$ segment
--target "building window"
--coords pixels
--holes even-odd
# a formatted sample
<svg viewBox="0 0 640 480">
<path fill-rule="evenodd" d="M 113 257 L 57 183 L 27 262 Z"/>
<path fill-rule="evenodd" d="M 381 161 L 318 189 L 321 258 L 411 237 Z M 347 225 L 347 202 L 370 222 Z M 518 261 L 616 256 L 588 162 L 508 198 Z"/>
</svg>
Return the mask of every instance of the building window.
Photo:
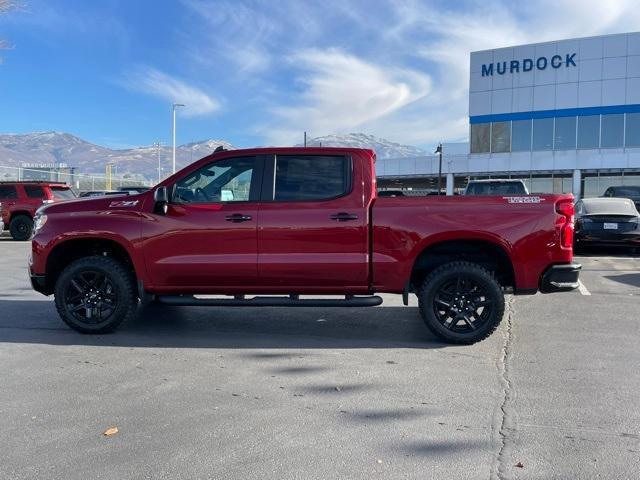
<svg viewBox="0 0 640 480">
<path fill-rule="evenodd" d="M 491 151 L 496 153 L 509 152 L 510 150 L 510 139 L 511 135 L 510 126 L 510 122 L 496 122 L 492 124 L 491 135 Z"/>
<path fill-rule="evenodd" d="M 626 131 L 625 142 L 627 147 L 640 147 L 640 113 L 628 113 L 626 116 Z"/>
<path fill-rule="evenodd" d="M 554 118 L 544 118 L 542 119 L 533 119 L 533 150 L 551 150 L 553 147 L 553 132 Z"/>
<path fill-rule="evenodd" d="M 621 148 L 624 144 L 624 114 L 602 115 L 601 132 L 601 148 Z"/>
<path fill-rule="evenodd" d="M 528 120 L 512 121 L 512 145 L 511 149 L 513 152 L 524 151 L 531 151 L 532 120 Z"/>
<path fill-rule="evenodd" d="M 471 153 L 486 153 L 490 152 L 490 123 L 484 123 L 480 124 L 471 124 Z"/>
<path fill-rule="evenodd" d="M 578 117 L 578 142 L 577 147 L 580 149 L 590 149 L 599 148 L 600 140 L 599 136 L 600 130 L 600 115 L 592 115 L 590 116 L 582 116 Z"/>
<path fill-rule="evenodd" d="M 554 150 L 570 150 L 576 148 L 576 117 L 558 117 L 555 121 L 555 135 Z"/>
</svg>

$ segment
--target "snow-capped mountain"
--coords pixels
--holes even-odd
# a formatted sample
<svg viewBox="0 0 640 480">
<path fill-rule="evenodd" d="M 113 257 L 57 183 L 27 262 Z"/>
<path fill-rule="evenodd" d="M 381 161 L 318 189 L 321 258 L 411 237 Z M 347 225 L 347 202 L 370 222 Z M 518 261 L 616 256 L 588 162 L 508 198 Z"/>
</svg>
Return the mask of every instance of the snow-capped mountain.
<svg viewBox="0 0 640 480">
<path fill-rule="evenodd" d="M 370 135 L 359 133 L 352 133 L 345 135 L 329 135 L 307 139 L 307 146 L 347 147 L 360 148 L 369 148 L 375 150 L 378 158 L 399 158 L 421 156 L 428 154 L 425 151 L 413 146 L 404 145 Z"/>
<path fill-rule="evenodd" d="M 93 144 L 68 133 L 58 132 L 37 132 L 26 134 L 0 134 L 0 166 L 11 166 L 15 167 L 33 164 L 65 163 L 70 167 L 75 167 L 78 173 L 104 174 L 106 163 L 116 164 L 118 174 L 128 173 L 143 176 L 150 179 L 156 178 L 158 170 L 158 152 L 164 173 L 168 173 L 171 167 L 172 153 L 170 146 L 157 147 L 152 145 L 126 149 L 113 149 Z M 398 158 L 425 155 L 424 151 L 412 146 L 403 145 L 369 135 L 358 133 L 345 135 L 329 135 L 308 140 L 308 146 L 329 146 L 365 148 L 371 148 L 376 151 L 378 158 Z M 180 145 L 176 150 L 176 167 L 181 168 L 213 152 L 219 145 L 228 150 L 235 147 L 225 140 L 211 139 Z"/>
<path fill-rule="evenodd" d="M 146 146 L 127 149 L 111 149 L 93 144 L 68 133 L 58 132 L 38 132 L 27 134 L 0 134 L 0 166 L 21 166 L 26 164 L 63 163 L 76 168 L 78 172 L 104 174 L 106 163 L 116 164 L 118 173 L 140 174 L 152 179 L 157 175 L 159 152 L 162 167 L 168 172 L 171 167 L 172 153 L 170 146 L 163 146 L 159 149 L 155 146 Z M 235 148 L 227 141 L 211 139 L 182 145 L 176 148 L 176 165 L 180 168 L 211 153 L 220 145 L 227 149 Z"/>
</svg>

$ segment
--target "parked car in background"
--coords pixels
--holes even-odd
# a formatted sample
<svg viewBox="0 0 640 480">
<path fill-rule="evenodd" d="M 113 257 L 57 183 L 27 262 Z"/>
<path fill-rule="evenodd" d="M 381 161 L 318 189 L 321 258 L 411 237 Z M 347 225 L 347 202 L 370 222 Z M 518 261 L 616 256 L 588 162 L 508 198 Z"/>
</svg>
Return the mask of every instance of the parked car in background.
<svg viewBox="0 0 640 480">
<path fill-rule="evenodd" d="M 34 216 L 37 209 L 44 204 L 73 199 L 77 198 L 70 186 L 64 183 L 40 181 L 2 181 L 0 185 L 0 201 L 2 205 L 2 219 L 5 226 L 10 232 L 13 239 L 21 241 L 27 240 L 31 237 Z"/>
<path fill-rule="evenodd" d="M 608 198 L 627 198 L 633 200 L 635 204 L 637 209 L 640 209 L 640 186 L 611 186 L 605 190 L 603 197 Z"/>
<path fill-rule="evenodd" d="M 86 191 L 79 193 L 79 197 L 83 198 L 88 197 L 100 197 L 110 195 L 129 195 L 129 191 L 109 190 L 94 190 L 92 191 Z"/>
<path fill-rule="evenodd" d="M 522 180 L 512 179 L 488 179 L 486 180 L 470 180 L 465 189 L 463 195 L 528 195 L 529 193 L 525 184 Z"/>
<path fill-rule="evenodd" d="M 576 206 L 575 247 L 590 245 L 609 246 L 625 246 L 640 247 L 640 215 L 633 201 L 625 198 L 590 198 L 577 201 Z"/>
</svg>

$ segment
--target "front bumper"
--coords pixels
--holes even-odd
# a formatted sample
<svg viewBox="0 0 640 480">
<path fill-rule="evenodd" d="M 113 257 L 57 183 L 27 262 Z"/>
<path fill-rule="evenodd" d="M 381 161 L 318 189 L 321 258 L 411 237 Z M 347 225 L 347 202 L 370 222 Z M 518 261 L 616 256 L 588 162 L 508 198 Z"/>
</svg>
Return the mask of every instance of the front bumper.
<svg viewBox="0 0 640 480">
<path fill-rule="evenodd" d="M 31 285 L 34 290 L 44 295 L 50 295 L 52 292 L 47 288 L 46 281 L 46 275 L 38 275 L 31 273 L 30 276 Z"/>
<path fill-rule="evenodd" d="M 541 293 L 548 293 L 570 291 L 579 287 L 579 273 L 582 267 L 580 264 L 573 263 L 569 264 L 552 265 L 543 275 L 541 280 L 540 289 Z"/>
</svg>

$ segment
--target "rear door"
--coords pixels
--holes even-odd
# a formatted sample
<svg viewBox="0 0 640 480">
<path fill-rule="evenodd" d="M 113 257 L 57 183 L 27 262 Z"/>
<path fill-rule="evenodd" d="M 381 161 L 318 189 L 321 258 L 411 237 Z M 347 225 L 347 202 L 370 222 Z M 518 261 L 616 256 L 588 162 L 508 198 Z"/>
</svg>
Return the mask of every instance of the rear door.
<svg viewBox="0 0 640 480">
<path fill-rule="evenodd" d="M 24 199 L 24 204 L 29 207 L 29 211 L 33 212 L 43 204 L 45 200 L 48 200 L 47 195 L 45 189 L 42 185 L 34 184 L 24 184 L 23 188 L 25 196 Z"/>
<path fill-rule="evenodd" d="M 263 162 L 263 156 L 242 156 L 216 160 L 186 175 L 173 186 L 173 195 L 166 215 L 151 214 L 143 224 L 144 252 L 148 273 L 158 291 L 167 290 L 172 291 L 224 293 L 242 290 L 258 284 L 256 231 Z"/>
<path fill-rule="evenodd" d="M 368 217 L 362 190 L 362 175 L 349 155 L 326 155 L 288 154 L 271 156 L 267 162 L 258 229 L 258 249 L 259 276 L 261 285 L 282 291 L 304 289 L 315 292 L 352 290 L 358 292 L 368 287 Z"/>
</svg>

